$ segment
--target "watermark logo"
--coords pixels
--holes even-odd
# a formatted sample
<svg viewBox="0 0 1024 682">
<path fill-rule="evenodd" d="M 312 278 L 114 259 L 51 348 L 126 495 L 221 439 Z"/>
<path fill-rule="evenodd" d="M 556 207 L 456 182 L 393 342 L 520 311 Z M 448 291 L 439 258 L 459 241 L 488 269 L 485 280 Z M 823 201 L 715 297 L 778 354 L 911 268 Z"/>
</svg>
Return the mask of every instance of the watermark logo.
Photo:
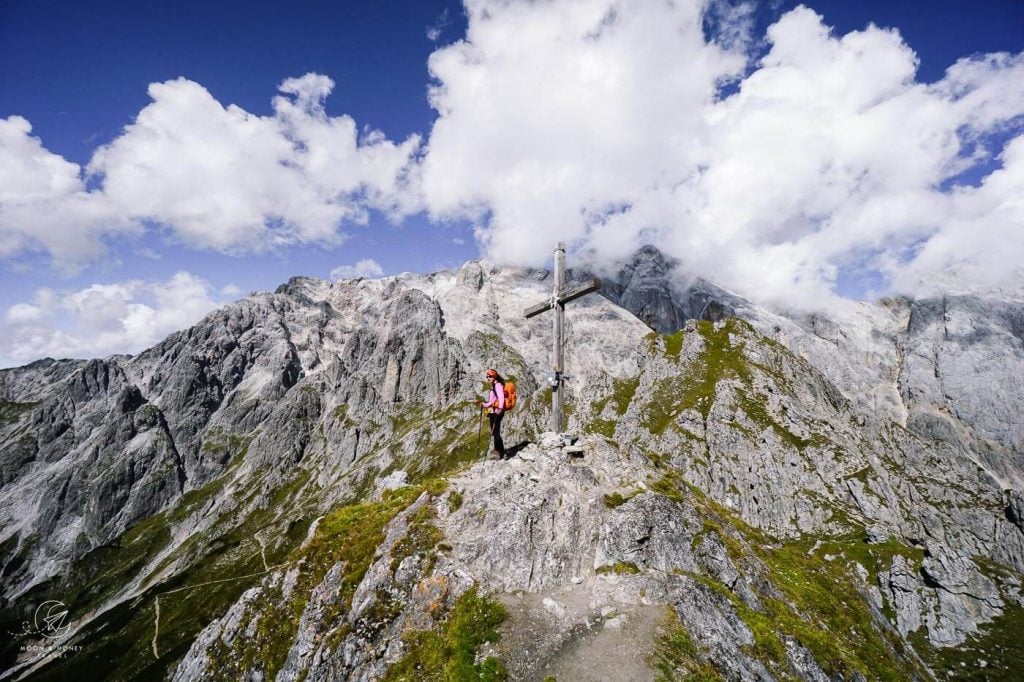
<svg viewBox="0 0 1024 682">
<path fill-rule="evenodd" d="M 48 600 L 37 607 L 34 618 L 36 632 L 49 639 L 57 639 L 66 635 L 71 629 L 71 624 L 68 617 L 69 611 L 64 603 L 56 600 Z"/>
<path fill-rule="evenodd" d="M 37 607 L 31 620 L 22 621 L 22 629 L 21 633 L 9 632 L 9 634 L 23 640 L 19 650 L 23 653 L 30 653 L 63 656 L 70 652 L 82 651 L 81 645 L 70 645 L 60 641 L 71 633 L 72 625 L 68 608 L 63 602 L 56 600 L 47 600 Z"/>
</svg>

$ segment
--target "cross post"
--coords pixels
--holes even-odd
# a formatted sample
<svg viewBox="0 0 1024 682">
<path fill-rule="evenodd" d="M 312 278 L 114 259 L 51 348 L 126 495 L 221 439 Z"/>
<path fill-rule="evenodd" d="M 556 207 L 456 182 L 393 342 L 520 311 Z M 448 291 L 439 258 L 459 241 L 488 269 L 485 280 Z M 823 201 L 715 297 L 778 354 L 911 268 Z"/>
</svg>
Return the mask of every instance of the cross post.
<svg viewBox="0 0 1024 682">
<path fill-rule="evenodd" d="M 601 280 L 595 277 L 589 282 L 569 291 L 565 290 L 565 244 L 559 241 L 554 252 L 554 287 L 551 299 L 525 309 L 523 314 L 528 319 L 554 308 L 554 344 L 552 356 L 553 374 L 551 381 L 553 393 L 552 400 L 553 405 L 551 427 L 555 433 L 562 433 L 564 421 L 564 324 L 565 304 L 586 294 L 596 291 L 601 288 Z"/>
</svg>

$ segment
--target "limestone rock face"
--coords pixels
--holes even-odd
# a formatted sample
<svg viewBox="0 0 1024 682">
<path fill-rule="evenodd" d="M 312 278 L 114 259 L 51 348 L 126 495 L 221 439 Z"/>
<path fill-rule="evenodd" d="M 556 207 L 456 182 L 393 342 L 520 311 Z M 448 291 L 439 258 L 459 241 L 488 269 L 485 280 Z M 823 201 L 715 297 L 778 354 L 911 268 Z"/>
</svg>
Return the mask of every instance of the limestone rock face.
<svg viewBox="0 0 1024 682">
<path fill-rule="evenodd" d="M 969 295 L 959 295 L 909 303 L 908 328 L 901 340 L 903 361 L 899 381 L 902 396 L 909 407 L 908 427 L 924 437 L 938 439 L 958 446 L 972 453 L 1003 482 L 1018 489 L 1024 484 L 1024 399 L 1024 343 L 1021 330 L 1024 317 L 1024 301 L 996 301 Z"/>
<path fill-rule="evenodd" d="M 940 440 L 959 448 L 1007 487 L 1020 488 L 1024 483 L 1024 302 L 1019 291 L 1003 292 L 1002 296 L 956 293 L 915 300 L 887 299 L 878 304 L 852 303 L 828 313 L 804 313 L 759 307 L 730 292 L 680 273 L 678 264 L 651 247 L 644 247 L 605 285 L 605 294 L 663 334 L 683 327 L 687 319 L 715 321 L 729 315 L 747 320 L 760 332 L 803 357 L 833 382 L 847 399 L 926 438 Z"/>
<path fill-rule="evenodd" d="M 134 357 L 39 362 L 0 373 L 0 626 L 17 633 L 47 599 L 64 602 L 74 623 L 67 640 L 128 678 L 378 680 L 429 660 L 464 623 L 500 601 L 508 615 L 492 636 L 473 643 L 469 666 L 500 660 L 512 679 L 582 679 L 597 665 L 609 680 L 717 674 L 729 679 L 923 679 L 943 674 L 953 646 L 998 667 L 1001 649 L 991 645 L 1024 607 L 1023 303 L 962 294 L 917 301 L 897 300 L 811 315 L 761 307 L 703 281 L 681 289 L 675 263 L 647 247 L 594 294 L 570 303 L 567 315 L 567 437 L 548 432 L 551 319 L 523 317 L 524 308 L 550 297 L 551 273 L 474 261 L 454 271 L 335 282 L 296 277 L 272 293 L 253 294 Z M 483 461 L 489 438 L 478 408 L 487 366 L 517 382 L 521 402 L 503 421 L 510 461 Z M 79 678 L 73 658 L 8 647 L 0 652 L 0 675 Z"/>
<path fill-rule="evenodd" d="M 680 328 L 689 320 L 704 320 L 716 322 L 737 314 L 736 306 L 747 303 L 740 298 L 700 278 L 690 278 L 684 288 L 675 284 L 679 280 L 678 261 L 666 256 L 653 246 L 644 246 L 612 277 L 605 279 L 602 295 L 632 312 L 654 330 L 664 333 L 670 333 Z"/>
</svg>

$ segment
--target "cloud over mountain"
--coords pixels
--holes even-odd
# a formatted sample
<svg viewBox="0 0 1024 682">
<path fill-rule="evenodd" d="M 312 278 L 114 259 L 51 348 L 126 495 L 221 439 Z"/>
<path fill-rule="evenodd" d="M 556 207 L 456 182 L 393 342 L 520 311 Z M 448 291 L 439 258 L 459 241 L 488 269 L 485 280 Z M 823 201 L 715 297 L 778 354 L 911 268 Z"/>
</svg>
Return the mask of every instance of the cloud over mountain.
<svg viewBox="0 0 1024 682">
<path fill-rule="evenodd" d="M 375 259 L 362 259 L 352 265 L 344 265 L 333 268 L 330 273 L 330 279 L 334 280 L 358 278 L 363 277 L 379 277 L 384 275 L 384 271 L 381 265 Z"/>
<path fill-rule="evenodd" d="M 769 52 L 745 73 L 746 55 L 723 45 L 742 46 L 743 13 L 719 16 L 718 32 L 729 40 L 706 40 L 698 6 L 651 3 L 494 3 L 468 2 L 469 28 L 465 40 L 437 51 L 431 59 L 432 101 L 439 114 L 423 164 L 425 202 L 432 214 L 469 216 L 479 221 L 480 243 L 490 257 L 524 264 L 542 261 L 555 241 L 568 240 L 602 260 L 619 257 L 649 240 L 683 260 L 686 268 L 750 294 L 800 303 L 827 297 L 844 268 L 870 273 L 910 292 L 951 266 L 968 278 L 1006 279 L 1022 257 L 1021 160 L 1015 140 L 1000 154 L 1001 141 L 1020 134 L 1024 103 L 1024 55 L 996 54 L 961 60 L 937 84 L 916 83 L 917 57 L 896 31 L 874 27 L 836 37 L 812 9 L 797 7 L 768 29 Z M 997 160 L 1003 166 L 979 184 L 956 183 L 975 166 Z M 733 94 L 721 87 L 735 78 Z"/>
<path fill-rule="evenodd" d="M 238 290 L 229 288 L 218 295 L 206 280 L 182 270 L 165 281 L 134 280 L 92 285 L 78 290 L 64 291 L 42 288 L 36 291 L 31 302 L 19 303 L 8 308 L 0 321 L 0 366 L 7 366 L 12 361 L 25 362 L 42 357 L 94 357 L 117 353 L 134 353 L 153 345 L 171 333 L 196 323 L 207 313 L 226 302 L 223 297 L 237 294 Z"/>
<path fill-rule="evenodd" d="M 437 49 L 430 58 L 430 102 L 438 114 L 428 135 L 394 143 L 377 132 L 360 132 L 351 116 L 328 116 L 324 104 L 335 83 L 314 72 L 282 82 L 270 116 L 260 116 L 218 101 L 199 83 L 181 79 L 150 85 L 151 101 L 114 141 L 96 151 L 85 171 L 46 149 L 20 116 L 0 121 L 0 146 L 5 156 L 0 193 L 0 258 L 41 250 L 61 265 L 84 263 L 103 253 L 105 240 L 153 229 L 194 248 L 241 253 L 313 243 L 336 247 L 346 239 L 345 226 L 365 222 L 371 210 L 399 219 L 424 210 L 434 221 L 470 220 L 484 255 L 499 262 L 540 265 L 558 240 L 601 263 L 622 257 L 649 241 L 682 260 L 685 269 L 755 297 L 811 306 L 835 295 L 922 291 L 939 278 L 966 288 L 996 286 L 1017 276 L 1024 254 L 1024 53 L 982 55 L 961 59 L 936 83 L 917 82 L 917 56 L 896 30 L 875 27 L 836 36 L 814 10 L 798 6 L 768 28 L 764 50 L 752 34 L 751 3 L 602 1 L 540 3 L 466 0 L 468 27 L 464 39 Z"/>
<path fill-rule="evenodd" d="M 124 220 L 100 194 L 86 191 L 80 167 L 47 150 L 38 138 L 31 136 L 31 123 L 19 115 L 0 120 L 0 218 L 0 258 L 9 259 L 28 250 L 38 249 L 47 252 L 57 263 L 66 264 L 96 257 L 103 251 L 101 240 L 102 236 L 138 232 L 138 226 Z"/>
</svg>

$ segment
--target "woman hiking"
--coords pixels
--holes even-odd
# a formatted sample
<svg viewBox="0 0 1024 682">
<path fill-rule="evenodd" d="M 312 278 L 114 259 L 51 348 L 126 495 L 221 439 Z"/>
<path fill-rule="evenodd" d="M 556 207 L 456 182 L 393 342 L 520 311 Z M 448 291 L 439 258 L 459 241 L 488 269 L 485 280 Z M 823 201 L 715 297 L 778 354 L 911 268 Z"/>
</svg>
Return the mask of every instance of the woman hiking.
<svg viewBox="0 0 1024 682">
<path fill-rule="evenodd" d="M 505 379 L 494 369 L 486 369 L 486 379 L 491 384 L 487 402 L 478 401 L 482 408 L 488 410 L 488 417 L 494 448 L 490 454 L 492 459 L 504 459 L 506 455 L 503 441 L 500 433 L 501 423 L 505 410 L 506 400 L 504 387 Z"/>
</svg>

